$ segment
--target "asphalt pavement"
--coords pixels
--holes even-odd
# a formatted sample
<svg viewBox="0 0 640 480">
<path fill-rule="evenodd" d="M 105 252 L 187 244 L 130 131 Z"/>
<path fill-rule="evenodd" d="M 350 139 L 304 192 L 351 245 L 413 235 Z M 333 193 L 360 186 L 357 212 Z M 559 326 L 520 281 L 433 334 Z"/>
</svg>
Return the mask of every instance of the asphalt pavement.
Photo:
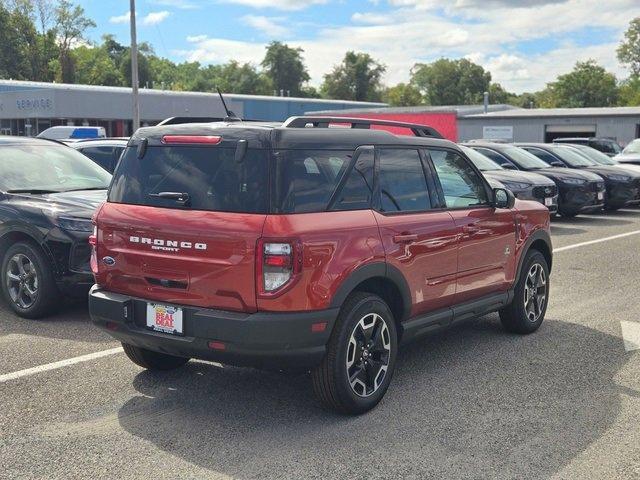
<svg viewBox="0 0 640 480">
<path fill-rule="evenodd" d="M 111 479 L 308 478 L 329 479 L 394 478 L 640 479 L 640 210 L 628 209 L 610 214 L 587 215 L 551 223 L 555 254 L 551 282 L 551 301 L 545 322 L 537 333 L 524 337 L 507 334 L 501 328 L 496 314 L 484 316 L 418 341 L 401 352 L 391 388 L 377 409 L 361 417 L 345 417 L 322 410 L 314 397 L 309 376 L 271 373 L 192 361 L 182 369 L 162 374 L 146 372 L 129 361 L 111 338 L 91 326 L 85 302 L 68 305 L 55 317 L 39 321 L 20 320 L 0 304 L 0 479 Z"/>
</svg>

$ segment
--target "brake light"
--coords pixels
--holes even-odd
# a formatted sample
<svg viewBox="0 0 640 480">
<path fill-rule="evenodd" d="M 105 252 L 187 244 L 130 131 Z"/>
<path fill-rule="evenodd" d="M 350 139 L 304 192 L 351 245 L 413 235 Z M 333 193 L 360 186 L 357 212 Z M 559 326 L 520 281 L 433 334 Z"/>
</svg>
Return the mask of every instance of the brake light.
<svg viewBox="0 0 640 480">
<path fill-rule="evenodd" d="M 89 245 L 91 246 L 90 267 L 93 274 L 96 275 L 98 274 L 97 250 L 97 246 L 98 230 L 96 224 L 93 227 L 93 233 L 89 236 L 88 241 Z"/>
<path fill-rule="evenodd" d="M 258 291 L 260 296 L 274 296 L 284 292 L 287 288 L 291 286 L 301 269 L 302 261 L 301 248 L 297 242 L 291 241 L 272 241 L 262 239 L 258 241 L 257 250 L 257 266 L 256 270 Z"/>
<path fill-rule="evenodd" d="M 216 145 L 222 142 L 222 136 L 191 135 L 164 135 L 162 138 L 162 143 L 167 144 L 199 144 Z"/>
</svg>

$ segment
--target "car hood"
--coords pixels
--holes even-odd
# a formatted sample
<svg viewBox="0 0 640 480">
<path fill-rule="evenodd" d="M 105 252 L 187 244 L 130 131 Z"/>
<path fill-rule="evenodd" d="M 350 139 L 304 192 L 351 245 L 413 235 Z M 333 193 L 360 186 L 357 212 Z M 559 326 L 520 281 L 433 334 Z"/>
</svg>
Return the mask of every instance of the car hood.
<svg viewBox="0 0 640 480">
<path fill-rule="evenodd" d="M 622 153 L 612 158 L 614 158 L 614 159 L 622 162 L 627 161 L 640 161 L 640 154 L 630 153 L 626 154 Z"/>
<path fill-rule="evenodd" d="M 551 167 L 534 171 L 539 174 L 540 174 L 552 179 L 556 179 L 561 181 L 565 179 L 580 179 L 588 181 L 603 181 L 602 177 L 592 172 L 581 170 L 565 168 L 557 168 Z"/>
<path fill-rule="evenodd" d="M 640 174 L 631 171 L 621 172 L 619 167 L 613 166 L 604 166 L 596 166 L 588 167 L 586 170 L 593 172 L 606 178 L 611 175 L 626 175 L 630 176 L 633 180 L 640 178 Z"/>
<path fill-rule="evenodd" d="M 77 218 L 90 219 L 93 215 L 100 204 L 106 201 L 107 190 L 90 190 L 86 191 L 81 191 L 65 192 L 41 195 L 16 194 L 12 201 L 29 207 L 38 208 L 53 214 L 62 214 Z"/>
<path fill-rule="evenodd" d="M 527 183 L 536 186 L 550 186 L 555 185 L 553 181 L 546 177 L 532 172 L 506 170 L 491 170 L 482 172 L 487 178 L 491 178 L 503 182 L 512 182 Z"/>
</svg>

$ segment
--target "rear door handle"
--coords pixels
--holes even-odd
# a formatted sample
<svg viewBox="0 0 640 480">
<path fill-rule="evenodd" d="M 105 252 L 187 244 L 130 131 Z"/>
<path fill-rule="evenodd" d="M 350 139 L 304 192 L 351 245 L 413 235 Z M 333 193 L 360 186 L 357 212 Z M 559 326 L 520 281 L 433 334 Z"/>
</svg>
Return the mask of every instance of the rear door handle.
<svg viewBox="0 0 640 480">
<path fill-rule="evenodd" d="M 469 234 L 474 234 L 480 231 L 479 227 L 468 225 L 466 225 L 462 227 L 463 232 Z"/>
<path fill-rule="evenodd" d="M 410 243 L 418 240 L 418 235 L 416 234 L 402 234 L 398 235 L 395 235 L 393 238 L 394 243 L 401 244 L 406 243 Z"/>
</svg>

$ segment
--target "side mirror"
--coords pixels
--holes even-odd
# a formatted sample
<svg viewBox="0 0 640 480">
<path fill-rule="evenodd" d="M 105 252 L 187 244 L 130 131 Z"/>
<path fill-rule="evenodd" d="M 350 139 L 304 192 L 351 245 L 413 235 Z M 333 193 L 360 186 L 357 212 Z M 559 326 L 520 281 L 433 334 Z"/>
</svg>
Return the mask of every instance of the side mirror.
<svg viewBox="0 0 640 480">
<path fill-rule="evenodd" d="M 517 170 L 517 167 L 510 163 L 506 163 L 501 165 L 504 169 L 513 170 Z"/>
<path fill-rule="evenodd" d="M 509 190 L 505 188 L 495 188 L 493 191 L 493 207 L 500 209 L 510 209 L 514 207 L 515 203 L 515 197 L 513 193 Z"/>
</svg>

